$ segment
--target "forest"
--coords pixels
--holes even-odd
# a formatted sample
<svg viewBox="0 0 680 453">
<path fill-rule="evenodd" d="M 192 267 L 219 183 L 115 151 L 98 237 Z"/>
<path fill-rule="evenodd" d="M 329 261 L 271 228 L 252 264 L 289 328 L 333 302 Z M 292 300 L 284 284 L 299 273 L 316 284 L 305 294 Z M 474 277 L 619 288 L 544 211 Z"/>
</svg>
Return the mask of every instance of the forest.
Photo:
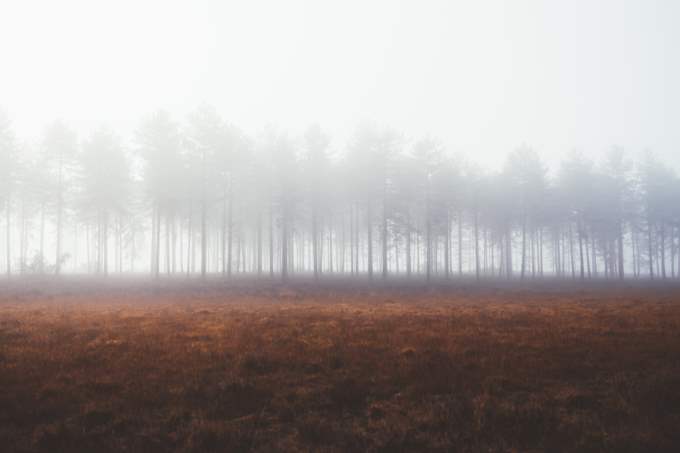
<svg viewBox="0 0 680 453">
<path fill-rule="evenodd" d="M 525 279 L 549 276 L 569 279 L 680 278 L 680 180 L 673 169 L 646 151 L 633 160 L 621 147 L 613 147 L 598 161 L 574 150 L 551 170 L 537 151 L 525 144 L 509 152 L 498 170 L 486 169 L 460 155 L 452 155 L 434 138 L 411 140 L 395 130 L 361 123 L 346 144 L 338 150 L 320 126 L 312 125 L 298 138 L 269 126 L 252 138 L 222 118 L 215 108 L 203 104 L 181 121 L 162 110 L 144 117 L 131 138 L 103 126 L 83 138 L 61 120 L 48 125 L 41 136 L 21 141 L 13 131 L 11 119 L 6 113 L 0 120 L 0 205 L 3 215 L 2 267 L 6 274 L 117 273 L 150 273 L 155 276 L 168 275 L 246 274 L 285 279 L 294 273 L 316 277 L 338 274 L 372 279 L 405 276 L 429 280 L 459 277 Z"/>
</svg>

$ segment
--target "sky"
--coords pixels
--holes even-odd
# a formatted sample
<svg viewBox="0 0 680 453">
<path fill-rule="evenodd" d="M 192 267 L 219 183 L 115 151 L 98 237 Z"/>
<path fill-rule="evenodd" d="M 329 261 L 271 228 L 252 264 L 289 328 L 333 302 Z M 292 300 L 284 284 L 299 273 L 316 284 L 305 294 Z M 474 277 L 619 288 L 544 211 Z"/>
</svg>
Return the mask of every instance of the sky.
<svg viewBox="0 0 680 453">
<path fill-rule="evenodd" d="M 595 158 L 615 144 L 633 153 L 648 149 L 680 169 L 680 26 L 680 2 L 671 0 L 473 1 L 437 0 L 389 1 L 261 0 L 109 1 L 91 0 L 0 0 L 0 106 L 11 118 L 20 137 L 37 137 L 49 122 L 60 117 L 84 136 L 100 125 L 107 125 L 130 137 L 142 116 L 163 107 L 180 119 L 203 102 L 214 105 L 226 120 L 254 135 L 268 124 L 299 134 L 316 121 L 333 137 L 332 147 L 341 151 L 360 122 L 395 128 L 408 139 L 435 137 L 450 151 L 463 153 L 483 165 L 496 167 L 508 152 L 524 144 L 531 146 L 550 164 L 575 149 Z"/>
</svg>

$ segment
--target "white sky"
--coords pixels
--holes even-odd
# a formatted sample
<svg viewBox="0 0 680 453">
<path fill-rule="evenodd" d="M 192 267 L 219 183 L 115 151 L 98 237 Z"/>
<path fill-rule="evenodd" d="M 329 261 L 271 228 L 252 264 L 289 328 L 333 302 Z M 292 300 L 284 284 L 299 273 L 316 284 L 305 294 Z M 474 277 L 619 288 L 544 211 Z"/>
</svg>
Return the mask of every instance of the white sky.
<svg viewBox="0 0 680 453">
<path fill-rule="evenodd" d="M 21 136 L 36 136 L 50 119 L 63 118 L 84 135 L 103 122 L 129 135 L 141 116 L 163 106 L 181 117 L 205 100 L 217 107 L 227 120 L 253 133 L 269 122 L 298 134 L 314 120 L 333 135 L 335 148 L 343 146 L 355 125 L 363 119 L 394 127 L 410 137 L 429 135 L 439 138 L 451 150 L 464 152 L 485 165 L 496 166 L 509 150 L 527 142 L 551 162 L 575 147 L 595 157 L 615 143 L 634 153 L 648 147 L 668 162 L 680 167 L 680 1 L 628 0 L 513 1 L 489 0 L 394 1 L 255 0 L 213 1 L 73 0 L 0 0 L 0 106 L 8 112 Z"/>
</svg>

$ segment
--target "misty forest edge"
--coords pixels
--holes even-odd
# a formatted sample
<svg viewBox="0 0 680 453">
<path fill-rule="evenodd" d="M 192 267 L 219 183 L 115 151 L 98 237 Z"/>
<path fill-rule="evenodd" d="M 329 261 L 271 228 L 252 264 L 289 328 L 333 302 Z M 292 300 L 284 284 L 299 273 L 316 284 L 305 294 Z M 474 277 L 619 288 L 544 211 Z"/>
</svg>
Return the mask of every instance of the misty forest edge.
<svg viewBox="0 0 680 453">
<path fill-rule="evenodd" d="M 330 153 L 328 136 L 315 124 L 298 140 L 271 128 L 254 138 L 245 136 L 239 129 L 225 122 L 211 106 L 201 106 L 182 125 L 162 110 L 143 119 L 128 147 L 114 131 L 102 127 L 80 142 L 74 131 L 61 121 L 52 122 L 34 146 L 18 142 L 8 117 L 0 115 L 0 199 L 5 237 L 3 269 L 6 274 L 112 273 L 149 272 L 156 277 L 165 274 L 252 274 L 285 279 L 292 274 L 320 275 L 329 274 L 376 277 L 419 275 L 427 280 L 460 276 L 511 278 L 561 277 L 574 279 L 613 278 L 680 279 L 680 178 L 650 153 L 633 162 L 616 146 L 598 164 L 579 153 L 568 154 L 552 177 L 537 152 L 525 145 L 509 153 L 500 172 L 486 171 L 458 156 L 449 156 L 435 139 L 409 142 L 393 130 L 362 124 L 341 153 Z"/>
</svg>

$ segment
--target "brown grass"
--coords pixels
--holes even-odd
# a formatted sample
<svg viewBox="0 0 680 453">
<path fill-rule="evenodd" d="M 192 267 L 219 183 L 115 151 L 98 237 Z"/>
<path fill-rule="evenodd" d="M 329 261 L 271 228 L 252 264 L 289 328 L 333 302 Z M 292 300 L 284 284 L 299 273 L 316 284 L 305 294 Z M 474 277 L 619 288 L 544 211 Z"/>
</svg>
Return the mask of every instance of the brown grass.
<svg viewBox="0 0 680 453">
<path fill-rule="evenodd" d="M 0 451 L 385 451 L 629 451 L 680 451 L 680 292 L 647 289 L 558 292 L 521 290 L 423 293 L 382 290 L 348 293 L 306 293 L 288 289 L 278 293 L 133 293 L 126 296 L 120 292 L 19 296 L 4 295 L 0 305 Z"/>
</svg>

